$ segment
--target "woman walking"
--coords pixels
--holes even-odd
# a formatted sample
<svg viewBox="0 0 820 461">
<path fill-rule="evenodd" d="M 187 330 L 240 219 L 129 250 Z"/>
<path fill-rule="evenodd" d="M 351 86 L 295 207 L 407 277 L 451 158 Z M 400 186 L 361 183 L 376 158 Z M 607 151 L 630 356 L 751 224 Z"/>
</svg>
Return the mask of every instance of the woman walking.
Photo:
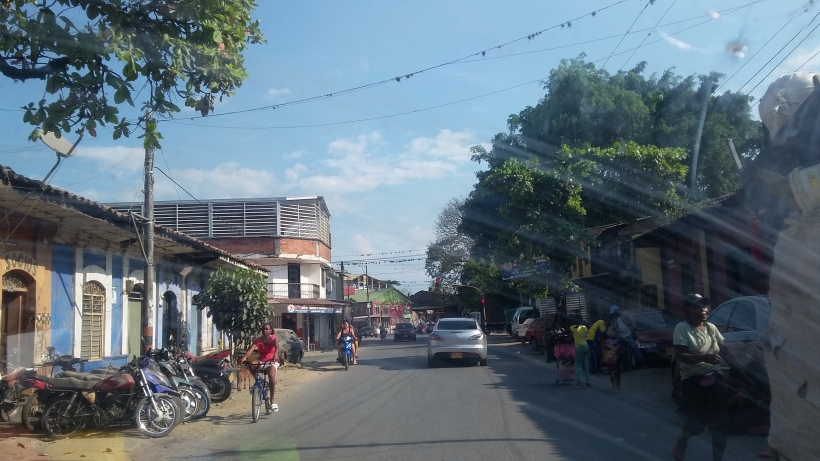
<svg viewBox="0 0 820 461">
<path fill-rule="evenodd" d="M 589 362 L 590 350 L 587 343 L 588 331 L 586 326 L 580 323 L 570 327 L 573 334 L 575 349 L 575 368 L 576 372 L 575 383 L 575 388 L 579 389 L 592 387 L 590 379 Z"/>
</svg>

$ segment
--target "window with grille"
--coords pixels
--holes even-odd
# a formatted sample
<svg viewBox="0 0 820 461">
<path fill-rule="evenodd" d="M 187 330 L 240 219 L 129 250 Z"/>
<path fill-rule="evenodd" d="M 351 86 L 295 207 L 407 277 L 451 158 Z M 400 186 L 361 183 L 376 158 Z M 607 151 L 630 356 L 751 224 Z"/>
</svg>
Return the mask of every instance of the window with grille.
<svg viewBox="0 0 820 461">
<path fill-rule="evenodd" d="M 105 290 L 99 283 L 93 282 L 88 282 L 83 287 L 82 320 L 81 351 L 81 358 L 90 360 L 95 359 L 101 359 L 103 355 L 104 321 L 105 303 Z"/>
</svg>

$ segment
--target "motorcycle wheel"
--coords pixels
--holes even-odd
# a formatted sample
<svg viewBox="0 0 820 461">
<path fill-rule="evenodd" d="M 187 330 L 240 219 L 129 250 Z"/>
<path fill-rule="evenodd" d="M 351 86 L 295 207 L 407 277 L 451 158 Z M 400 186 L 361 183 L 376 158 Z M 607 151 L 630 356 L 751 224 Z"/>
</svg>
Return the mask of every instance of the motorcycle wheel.
<svg viewBox="0 0 820 461">
<path fill-rule="evenodd" d="M 256 423 L 259 419 L 261 402 L 260 401 L 260 389 L 257 385 L 251 388 L 252 408 L 252 422 Z"/>
<path fill-rule="evenodd" d="M 349 356 L 346 352 L 343 359 L 346 372 L 348 369 L 349 371 L 349 365 L 350 361 Z"/>
<path fill-rule="evenodd" d="M 59 439 L 67 437 L 81 430 L 86 425 L 86 418 L 76 416 L 73 414 L 81 410 L 80 404 L 76 402 L 71 402 L 69 398 L 63 398 L 55 401 L 46 408 L 41 417 L 41 423 L 43 428 L 52 438 Z"/>
<path fill-rule="evenodd" d="M 192 388 L 181 384 L 177 389 L 180 394 L 180 399 L 182 403 L 182 423 L 187 422 L 191 420 L 198 411 L 197 404 L 198 406 L 198 399 Z"/>
<path fill-rule="evenodd" d="M 219 403 L 227 400 L 230 396 L 232 388 L 231 384 L 226 377 L 219 376 L 217 377 L 212 377 L 205 380 L 205 382 L 211 395 L 210 395 L 212 403 Z"/>
<path fill-rule="evenodd" d="M 23 405 L 21 416 L 22 423 L 25 428 L 31 432 L 38 432 L 41 428 L 41 416 L 43 411 L 44 403 L 40 403 L 40 396 L 38 392 L 33 392 Z"/>
<path fill-rule="evenodd" d="M 135 416 L 135 422 L 140 433 L 151 438 L 156 438 L 163 437 L 169 434 L 180 421 L 182 411 L 172 396 L 163 394 L 153 394 L 156 404 L 156 410 L 148 396 L 142 398 L 137 405 Z"/>
<path fill-rule="evenodd" d="M 192 419 L 198 419 L 203 417 L 207 415 L 209 411 L 210 407 L 210 398 L 207 390 L 202 389 L 194 387 L 192 389 L 197 399 L 197 410 Z"/>
</svg>

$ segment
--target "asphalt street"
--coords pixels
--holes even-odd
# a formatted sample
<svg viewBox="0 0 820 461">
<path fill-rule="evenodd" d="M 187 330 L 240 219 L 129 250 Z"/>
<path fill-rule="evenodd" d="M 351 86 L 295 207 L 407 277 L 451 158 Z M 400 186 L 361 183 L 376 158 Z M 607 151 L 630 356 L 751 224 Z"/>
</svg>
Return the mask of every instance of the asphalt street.
<svg viewBox="0 0 820 461">
<path fill-rule="evenodd" d="M 365 339 L 361 344 L 359 364 L 347 371 L 333 362 L 335 352 L 309 353 L 304 361 L 321 372 L 279 402 L 281 410 L 252 424 L 249 411 L 209 423 L 218 426 L 213 430 L 202 420 L 203 437 L 196 439 L 173 437 L 142 441 L 132 454 L 138 459 L 155 459 L 159 452 L 164 459 L 386 460 L 471 460 L 476 459 L 499 460 L 667 460 L 682 419 L 669 399 L 663 369 L 624 374 L 623 389 L 616 394 L 604 376 L 593 376 L 593 389 L 580 390 L 554 384 L 557 373 L 554 365 L 547 365 L 541 356 L 502 337 L 491 338 L 488 367 L 454 364 L 429 370 L 426 357 L 426 336 L 420 335 L 417 342 Z M 724 460 L 753 460 L 766 444 L 764 438 L 740 435 L 730 437 Z M 705 434 L 692 440 L 686 460 L 711 459 L 711 439 Z"/>
</svg>

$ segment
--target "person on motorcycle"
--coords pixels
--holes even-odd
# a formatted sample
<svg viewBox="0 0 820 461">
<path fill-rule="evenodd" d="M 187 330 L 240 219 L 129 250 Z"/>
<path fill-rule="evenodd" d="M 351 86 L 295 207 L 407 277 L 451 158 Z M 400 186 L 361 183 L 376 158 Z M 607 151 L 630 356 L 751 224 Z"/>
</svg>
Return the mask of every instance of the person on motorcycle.
<svg viewBox="0 0 820 461">
<path fill-rule="evenodd" d="M 336 347 L 338 354 L 338 360 L 341 361 L 341 356 L 340 339 L 342 335 L 346 334 L 352 336 L 353 340 L 354 364 L 357 364 L 357 357 L 358 339 L 355 333 L 353 328 L 347 319 L 344 319 L 342 325 L 338 331 L 336 335 Z"/>
<path fill-rule="evenodd" d="M 385 324 L 381 324 L 380 329 L 380 335 L 381 339 L 385 339 L 386 337 L 386 329 Z"/>
<path fill-rule="evenodd" d="M 278 405 L 274 404 L 275 382 L 275 375 L 279 364 L 277 360 L 278 344 L 277 337 L 273 334 L 273 330 L 270 323 L 265 323 L 262 328 L 262 336 L 254 340 L 252 344 L 240 361 L 240 363 L 244 363 L 255 350 L 258 351 L 258 361 L 255 363 L 274 361 L 273 366 L 268 367 L 267 372 L 269 380 L 270 398 L 271 407 L 274 411 L 278 411 Z"/>
</svg>

